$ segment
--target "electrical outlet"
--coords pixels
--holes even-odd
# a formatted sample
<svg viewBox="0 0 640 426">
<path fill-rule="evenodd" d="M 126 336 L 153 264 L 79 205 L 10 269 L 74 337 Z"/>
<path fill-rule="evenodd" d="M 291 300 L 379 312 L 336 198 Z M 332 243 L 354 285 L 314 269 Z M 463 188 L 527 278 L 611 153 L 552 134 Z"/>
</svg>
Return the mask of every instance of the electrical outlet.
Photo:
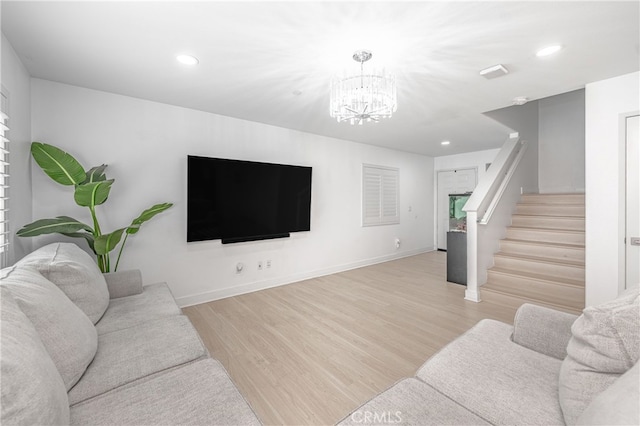
<svg viewBox="0 0 640 426">
<path fill-rule="evenodd" d="M 271 260 L 267 260 L 266 263 L 266 268 L 271 268 Z"/>
<path fill-rule="evenodd" d="M 258 261 L 257 268 L 258 270 L 262 270 L 263 268 L 263 261 Z"/>
</svg>

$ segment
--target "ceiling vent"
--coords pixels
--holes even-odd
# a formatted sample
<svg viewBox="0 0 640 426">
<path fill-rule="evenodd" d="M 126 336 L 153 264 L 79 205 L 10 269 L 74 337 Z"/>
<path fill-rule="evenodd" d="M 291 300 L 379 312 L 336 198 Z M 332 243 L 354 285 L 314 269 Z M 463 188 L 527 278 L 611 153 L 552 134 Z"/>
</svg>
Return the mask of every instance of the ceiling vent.
<svg viewBox="0 0 640 426">
<path fill-rule="evenodd" d="M 503 76 L 505 75 L 509 72 L 507 68 L 501 64 L 499 64 L 487 68 L 480 71 L 480 75 L 488 79 L 491 79 Z"/>
</svg>

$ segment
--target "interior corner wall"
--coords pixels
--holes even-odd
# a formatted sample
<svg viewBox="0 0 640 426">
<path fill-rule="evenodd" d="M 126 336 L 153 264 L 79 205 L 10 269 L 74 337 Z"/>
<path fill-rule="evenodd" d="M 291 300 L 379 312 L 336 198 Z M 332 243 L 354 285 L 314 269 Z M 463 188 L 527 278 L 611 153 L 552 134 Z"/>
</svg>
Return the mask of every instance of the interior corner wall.
<svg viewBox="0 0 640 426">
<path fill-rule="evenodd" d="M 500 150 L 498 147 L 497 149 L 493 149 L 450 155 L 435 157 L 434 160 L 434 164 L 435 172 L 442 170 L 450 170 L 466 168 L 477 168 L 478 172 L 478 183 L 482 179 L 486 172 L 486 166 L 488 163 L 492 163 Z"/>
<path fill-rule="evenodd" d="M 433 158 L 295 131 L 194 110 L 37 79 L 32 79 L 32 135 L 34 139 L 58 146 L 74 155 L 86 168 L 103 163 L 108 164 L 107 175 L 115 180 L 109 200 L 97 209 L 102 229 L 109 231 L 128 225 L 141 211 L 158 202 L 174 202 L 174 207 L 144 224 L 140 232 L 128 240 L 120 268 L 141 268 L 145 283 L 166 281 L 181 307 L 423 252 L 434 249 L 433 222 Z M 222 245 L 220 241 L 186 243 L 186 155 L 195 155 L 313 166 L 311 232 L 294 233 L 288 238 Z M 361 227 L 361 184 L 363 163 L 399 168 L 401 223 L 397 225 Z M 74 204 L 72 191 L 53 182 L 33 166 L 33 217 L 38 218 L 68 215 L 84 221 L 89 219 L 88 212 Z M 39 247 L 60 236 L 37 237 L 34 246 Z M 271 267 L 257 270 L 257 262 L 271 260 Z M 236 264 L 244 263 L 243 273 L 236 273 Z M 401 239 L 400 249 L 396 249 L 395 238 Z M 74 240 L 84 247 L 84 241 Z"/>
<path fill-rule="evenodd" d="M 624 136 L 624 129 L 621 124 L 621 120 L 624 115 L 640 111 L 640 73 L 637 72 L 589 84 L 585 88 L 585 110 L 586 120 L 585 143 L 585 180 L 586 252 L 585 256 L 586 266 L 586 306 L 592 306 L 615 298 L 624 286 L 624 268 L 625 246 L 623 241 L 625 229 Z"/>
<path fill-rule="evenodd" d="M 557 95 L 538 100 L 539 114 L 538 171 L 539 193 L 585 193 L 585 93 L 583 89 Z"/>
<path fill-rule="evenodd" d="M 539 138 L 539 110 L 538 101 L 532 101 L 524 105 L 508 107 L 483 113 L 488 117 L 493 119 L 513 130 L 514 132 L 518 132 L 521 139 L 527 142 L 527 149 L 521 162 L 519 167 L 523 169 L 522 182 L 522 191 L 525 193 L 535 193 L 539 192 L 538 160 Z"/>
<path fill-rule="evenodd" d="M 16 237 L 16 232 L 23 224 L 32 221 L 32 198 L 30 168 L 31 118 L 31 112 L 30 75 L 18 57 L 12 46 L 2 33 L 1 48 L 1 64 L 0 79 L 2 90 L 8 98 L 9 131 L 8 136 L 11 142 L 10 149 L 10 185 L 9 192 L 10 202 L 8 218 L 9 222 L 9 262 L 14 263 L 32 250 L 32 240 Z"/>
</svg>

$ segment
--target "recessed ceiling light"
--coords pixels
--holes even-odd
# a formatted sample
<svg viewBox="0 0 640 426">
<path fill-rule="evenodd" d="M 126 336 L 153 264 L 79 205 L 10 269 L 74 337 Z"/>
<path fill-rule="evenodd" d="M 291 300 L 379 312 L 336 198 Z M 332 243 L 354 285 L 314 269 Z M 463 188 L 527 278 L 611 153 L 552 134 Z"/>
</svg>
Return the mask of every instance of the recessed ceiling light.
<svg viewBox="0 0 640 426">
<path fill-rule="evenodd" d="M 443 141 L 442 140 L 441 145 L 445 146 L 450 144 L 450 141 L 446 140 L 447 141 Z"/>
<path fill-rule="evenodd" d="M 536 56 L 541 57 L 548 56 L 553 54 L 561 50 L 563 46 L 559 45 L 551 45 L 553 46 L 548 46 L 544 48 L 539 50 L 536 54 Z"/>
<path fill-rule="evenodd" d="M 526 104 L 529 100 L 529 98 L 524 96 L 521 96 L 513 98 L 512 103 L 514 105 L 522 105 Z"/>
<path fill-rule="evenodd" d="M 196 57 L 189 55 L 183 54 L 176 56 L 176 60 L 181 63 L 187 65 L 196 65 L 200 62 L 199 61 Z"/>
</svg>

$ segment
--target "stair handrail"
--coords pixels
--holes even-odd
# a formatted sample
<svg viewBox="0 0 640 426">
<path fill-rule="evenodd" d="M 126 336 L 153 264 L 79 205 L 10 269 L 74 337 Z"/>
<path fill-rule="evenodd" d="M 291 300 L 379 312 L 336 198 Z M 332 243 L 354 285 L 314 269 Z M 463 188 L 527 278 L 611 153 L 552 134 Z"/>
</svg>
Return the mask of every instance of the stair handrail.
<svg viewBox="0 0 640 426">
<path fill-rule="evenodd" d="M 490 166 L 483 180 L 479 182 L 463 209 L 467 214 L 475 211 L 478 223 L 483 224 L 488 223 L 503 193 L 526 150 L 526 142 L 517 136 L 507 140 Z"/>
<path fill-rule="evenodd" d="M 482 283 L 478 282 L 479 263 L 478 258 L 480 254 L 478 249 L 479 237 L 478 225 L 487 225 L 525 152 L 527 144 L 518 135 L 507 140 L 492 163 L 483 179 L 479 182 L 463 209 L 467 214 L 467 288 L 465 292 L 465 299 L 480 303 L 480 295 L 479 288 Z M 486 267 L 486 260 L 482 260 L 480 264 L 484 274 Z"/>
</svg>

